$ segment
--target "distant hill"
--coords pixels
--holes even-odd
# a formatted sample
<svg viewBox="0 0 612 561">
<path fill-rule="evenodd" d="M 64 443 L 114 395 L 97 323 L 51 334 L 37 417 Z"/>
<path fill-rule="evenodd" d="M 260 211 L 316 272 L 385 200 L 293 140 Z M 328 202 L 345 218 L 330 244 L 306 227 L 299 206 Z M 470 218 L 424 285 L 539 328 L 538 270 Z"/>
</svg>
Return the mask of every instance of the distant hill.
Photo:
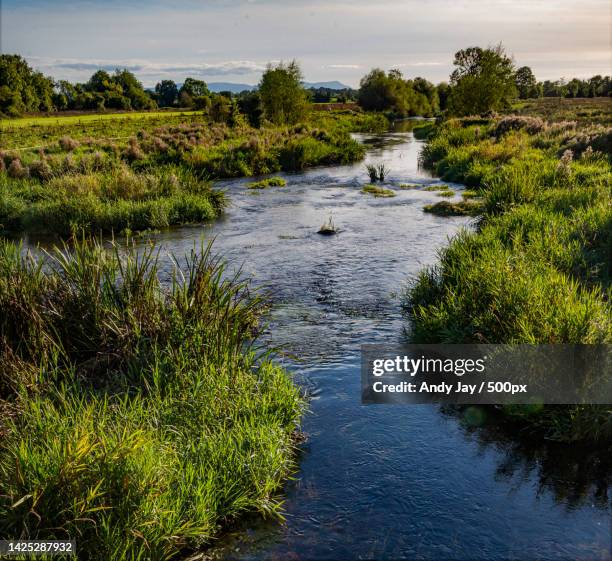
<svg viewBox="0 0 612 561">
<path fill-rule="evenodd" d="M 233 93 L 239 93 L 246 90 L 250 91 L 256 89 L 256 86 L 247 84 L 239 83 L 213 82 L 209 82 L 211 83 L 207 83 L 208 87 L 211 91 L 216 93 L 224 91 L 229 91 Z"/>
<path fill-rule="evenodd" d="M 217 93 L 223 91 L 229 91 L 233 93 L 239 93 L 246 90 L 250 91 L 254 90 L 258 86 L 241 83 L 221 82 L 211 82 L 207 84 L 211 91 Z M 350 89 L 350 87 L 338 81 L 330 81 L 326 82 L 304 82 L 303 85 L 306 88 L 324 88 L 341 90 L 342 89 Z"/>
<path fill-rule="evenodd" d="M 304 82 L 303 85 L 306 88 L 324 88 L 341 90 L 344 89 L 351 89 L 351 87 L 338 81 L 329 81 L 325 82 Z"/>
</svg>

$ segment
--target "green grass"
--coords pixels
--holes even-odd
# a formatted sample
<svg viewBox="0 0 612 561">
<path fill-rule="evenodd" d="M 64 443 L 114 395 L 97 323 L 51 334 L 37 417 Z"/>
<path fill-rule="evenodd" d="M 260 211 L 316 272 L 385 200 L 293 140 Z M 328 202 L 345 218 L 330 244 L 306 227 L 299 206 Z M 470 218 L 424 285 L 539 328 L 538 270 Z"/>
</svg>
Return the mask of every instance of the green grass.
<svg viewBox="0 0 612 561">
<path fill-rule="evenodd" d="M 349 112 L 334 112 L 321 116 L 315 110 L 307 122 L 291 127 L 266 127 L 256 130 L 239 120 L 232 126 L 211 122 L 196 114 L 159 113 L 108 115 L 90 115 L 90 121 L 82 122 L 73 117 L 64 117 L 61 123 L 43 126 L 24 120 L 24 125 L 3 135 L 0 148 L 0 233 L 40 232 L 65 236 L 76 230 L 98 233 L 160 229 L 175 225 L 210 220 L 223 210 L 224 196 L 211 187 L 209 180 L 269 174 L 280 171 L 295 171 L 317 165 L 343 164 L 359 160 L 364 156 L 364 148 L 350 136 L 349 131 L 377 129 L 385 121 L 378 116 Z"/>
<path fill-rule="evenodd" d="M 474 123 L 472 119 L 446 121 L 432 136 L 422 154 L 422 162 L 447 180 L 463 182 L 478 188 L 479 202 L 441 203 L 427 207 L 426 211 L 445 215 L 477 210 L 481 215 L 476 231 L 464 231 L 443 251 L 438 265 L 422 273 L 405 296 L 413 322 L 412 338 L 417 342 L 484 343 L 612 343 L 612 309 L 610 305 L 612 269 L 612 198 L 610 189 L 612 171 L 610 151 L 594 151 L 593 146 L 603 147 L 610 131 L 601 125 L 549 124 L 529 116 Z M 514 416 L 523 416 L 528 426 L 558 440 L 600 440 L 612 437 L 612 412 L 603 407 L 549 407 L 531 416 L 520 408 L 508 413 Z"/>
<path fill-rule="evenodd" d="M 387 198 L 396 196 L 396 193 L 392 190 L 375 185 L 369 184 L 363 187 L 361 191 L 364 193 L 372 195 L 378 198 Z"/>
<path fill-rule="evenodd" d="M 429 205 L 425 205 L 424 210 L 426 212 L 440 216 L 477 216 L 482 213 L 482 205 L 480 204 L 468 201 L 462 201 L 456 202 L 442 201 L 437 203 Z"/>
<path fill-rule="evenodd" d="M 283 187 L 287 184 L 286 180 L 280 177 L 276 176 L 275 177 L 267 178 L 256 182 L 252 182 L 248 184 L 248 189 L 264 189 L 270 187 Z"/>
<path fill-rule="evenodd" d="M 79 559 L 99 560 L 169 559 L 206 546 L 224 525 L 247 511 L 280 517 L 282 502 L 276 492 L 294 469 L 294 440 L 303 403 L 286 372 L 272 364 L 255 342 L 265 302 L 237 277 L 225 278 L 223 265 L 205 248 L 184 258 L 167 287 L 161 285 L 157 250 L 151 247 L 137 254 L 131 246 L 106 248 L 85 240 L 46 256 L 44 262 L 25 256 L 18 245 L 0 241 L 0 346 L 0 538 L 57 539 L 76 536 Z"/>
<path fill-rule="evenodd" d="M 45 116 L 28 117 L 24 117 L 13 119 L 0 119 L 0 130 L 7 132 L 16 129 L 28 127 L 68 126 L 103 122 L 106 124 L 110 121 L 137 120 L 148 119 L 155 119 L 179 116 L 202 115 L 201 111 L 187 111 L 151 111 L 115 113 L 85 113 L 74 115 L 67 115 L 57 114 Z"/>
</svg>

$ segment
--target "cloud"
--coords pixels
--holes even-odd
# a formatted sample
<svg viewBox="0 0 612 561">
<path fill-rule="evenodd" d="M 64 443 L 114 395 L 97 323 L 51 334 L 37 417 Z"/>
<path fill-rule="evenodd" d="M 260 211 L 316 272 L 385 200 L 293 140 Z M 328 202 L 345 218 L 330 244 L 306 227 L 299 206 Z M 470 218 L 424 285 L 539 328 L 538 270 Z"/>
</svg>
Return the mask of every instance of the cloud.
<svg viewBox="0 0 612 561">
<path fill-rule="evenodd" d="M 358 64 L 331 64 L 324 66 L 324 68 L 339 69 L 358 69 L 362 68 L 362 66 Z"/>
<path fill-rule="evenodd" d="M 223 61 L 215 63 L 162 63 L 150 61 L 136 60 L 70 59 L 54 59 L 42 57 L 28 57 L 29 61 L 36 67 L 52 73 L 63 70 L 75 72 L 94 72 L 98 70 L 112 71 L 118 68 L 125 68 L 143 77 L 152 76 L 176 77 L 181 76 L 208 76 L 249 75 L 262 72 L 265 68 L 265 64 L 247 60 L 239 60 Z"/>
</svg>

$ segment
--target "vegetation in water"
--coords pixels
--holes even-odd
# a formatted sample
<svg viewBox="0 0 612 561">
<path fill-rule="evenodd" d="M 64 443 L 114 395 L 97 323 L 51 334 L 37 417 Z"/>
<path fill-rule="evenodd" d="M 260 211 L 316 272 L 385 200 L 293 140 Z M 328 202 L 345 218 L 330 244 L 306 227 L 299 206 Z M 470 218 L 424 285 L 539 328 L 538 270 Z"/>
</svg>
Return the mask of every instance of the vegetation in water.
<svg viewBox="0 0 612 561">
<path fill-rule="evenodd" d="M 581 124 L 565 120 L 550 122 L 533 115 L 484 118 L 451 119 L 439 126 L 422 153 L 422 163 L 446 180 L 462 182 L 478 188 L 478 194 L 482 196 L 481 217 L 476 231 L 463 231 L 442 251 L 440 264 L 422 273 L 407 294 L 408 309 L 413 322 L 413 339 L 420 342 L 561 343 L 610 343 L 612 339 L 611 285 L 612 215 L 610 130 L 605 124 Z M 583 439 L 600 440 L 612 437 L 612 414 L 607 407 L 570 406 L 566 407 L 547 407 L 537 412 L 519 407 L 508 410 L 508 414 L 526 421 L 552 438 L 563 440 Z M 428 212 L 451 213 L 473 203 L 467 201 L 453 204 L 445 201 L 427 208 Z"/>
<path fill-rule="evenodd" d="M 270 187 L 283 187 L 287 184 L 286 180 L 280 177 L 277 176 L 250 183 L 246 186 L 250 189 L 264 189 Z"/>
<path fill-rule="evenodd" d="M 362 192 L 373 195 L 375 197 L 393 197 L 397 195 L 393 190 L 381 187 L 381 186 L 371 184 L 367 184 L 362 188 Z"/>
<path fill-rule="evenodd" d="M 442 201 L 437 203 L 425 206 L 423 211 L 440 216 L 476 216 L 482 213 L 482 205 L 478 203 L 463 201 L 454 202 L 446 201 Z"/>
<path fill-rule="evenodd" d="M 157 250 L 152 246 L 137 253 L 133 246 L 103 248 L 99 243 L 84 240 L 35 260 L 17 244 L 0 241 L 0 403 L 0 537 L 48 540 L 77 536 L 79 552 L 93 560 L 167 559 L 207 544 L 229 520 L 247 511 L 278 517 L 282 502 L 277 493 L 282 482 L 294 469 L 294 444 L 303 402 L 287 373 L 273 364 L 255 342 L 266 303 L 238 277 L 226 277 L 223 265 L 206 247 L 177 262 L 169 287 L 161 284 Z"/>
</svg>

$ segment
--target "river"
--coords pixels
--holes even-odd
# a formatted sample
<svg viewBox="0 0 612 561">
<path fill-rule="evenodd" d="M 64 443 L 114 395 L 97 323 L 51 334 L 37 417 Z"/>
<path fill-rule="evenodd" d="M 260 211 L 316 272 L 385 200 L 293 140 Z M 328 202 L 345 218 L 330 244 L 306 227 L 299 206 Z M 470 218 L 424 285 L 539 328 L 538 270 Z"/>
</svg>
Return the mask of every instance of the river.
<svg viewBox="0 0 612 561">
<path fill-rule="evenodd" d="M 607 468 L 602 468 L 600 459 L 572 453 L 565 447 L 536 447 L 492 427 L 470 427 L 457 414 L 432 406 L 361 406 L 360 401 L 360 344 L 403 342 L 410 327 L 402 314 L 400 295 L 404 285 L 424 267 L 436 264 L 437 253 L 460 228 L 469 226 L 469 219 L 437 217 L 423 212 L 423 205 L 442 200 L 432 191 L 399 188 L 399 183 L 437 184 L 441 182 L 417 166 L 421 144 L 408 130 L 378 135 L 355 135 L 369 147 L 365 163 L 385 163 L 391 171 L 390 181 L 398 196 L 378 199 L 359 190 L 367 180 L 364 162 L 285 175 L 287 187 L 246 190 L 247 179 L 218 182 L 233 202 L 224 217 L 208 226 L 178 228 L 155 236 L 168 251 L 181 256 L 204 238 L 216 237 L 214 248 L 227 260 L 231 270 L 239 267 L 270 295 L 273 306 L 264 340 L 283 350 L 281 359 L 310 395 L 309 410 L 303 421 L 304 441 L 295 478 L 285 486 L 285 523 L 254 518 L 225 533 L 212 553 L 217 558 L 243 560 L 432 559 L 481 560 L 531 559 L 610 559 L 610 505 L 607 493 Z M 316 231 L 331 213 L 341 232 L 334 236 L 319 236 Z"/>
</svg>

